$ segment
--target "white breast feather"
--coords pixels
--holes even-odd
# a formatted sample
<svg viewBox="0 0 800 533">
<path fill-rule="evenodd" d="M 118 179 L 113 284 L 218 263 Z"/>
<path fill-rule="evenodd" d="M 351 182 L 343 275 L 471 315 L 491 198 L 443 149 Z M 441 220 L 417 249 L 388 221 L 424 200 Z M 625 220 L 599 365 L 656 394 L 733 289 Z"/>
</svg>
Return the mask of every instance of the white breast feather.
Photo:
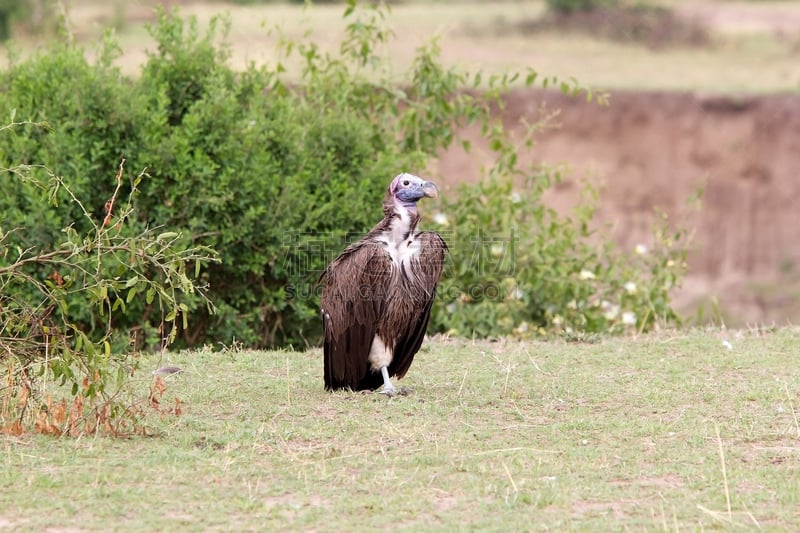
<svg viewBox="0 0 800 533">
<path fill-rule="evenodd" d="M 380 240 L 386 244 L 386 249 L 390 256 L 394 267 L 400 267 L 404 266 L 409 267 L 413 258 L 419 255 L 421 248 L 416 232 L 404 239 L 403 237 L 409 232 L 411 218 L 407 210 L 402 208 L 398 210 L 399 216 L 393 220 L 390 230 L 383 233 Z M 411 273 L 412 269 L 406 267 L 405 271 Z"/>
</svg>

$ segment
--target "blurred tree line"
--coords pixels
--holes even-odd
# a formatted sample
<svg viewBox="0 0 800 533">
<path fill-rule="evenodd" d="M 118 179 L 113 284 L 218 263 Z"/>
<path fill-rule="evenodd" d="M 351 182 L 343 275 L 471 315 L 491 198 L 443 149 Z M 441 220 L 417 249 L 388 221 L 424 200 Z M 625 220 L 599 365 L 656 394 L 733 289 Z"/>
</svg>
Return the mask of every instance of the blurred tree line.
<svg viewBox="0 0 800 533">
<path fill-rule="evenodd" d="M 55 15 L 55 0 L 0 0 L 0 43 L 11 38 L 13 30 L 16 25 L 23 25 L 28 32 L 35 34 L 52 25 Z M 565 14 L 580 11 L 588 11 L 598 8 L 614 7 L 618 4 L 618 0 L 546 0 L 548 9 L 552 12 Z M 273 3 L 280 0 L 228 0 L 232 4 L 247 5 Z M 343 3 L 343 0 L 316 0 L 312 3 Z M 302 4 L 307 0 L 288 0 L 289 3 Z M 176 2 L 158 2 L 169 7 Z"/>
<path fill-rule="evenodd" d="M 14 27 L 18 25 L 24 26 L 27 31 L 34 34 L 38 33 L 47 28 L 53 28 L 56 17 L 55 3 L 51 0 L 0 0 L 0 42 L 4 42 L 11 38 Z"/>
<path fill-rule="evenodd" d="M 547 0 L 548 9 L 553 12 L 562 13 L 570 13 L 580 11 L 588 11 L 600 8 L 614 7 L 618 4 L 618 0 Z"/>
</svg>

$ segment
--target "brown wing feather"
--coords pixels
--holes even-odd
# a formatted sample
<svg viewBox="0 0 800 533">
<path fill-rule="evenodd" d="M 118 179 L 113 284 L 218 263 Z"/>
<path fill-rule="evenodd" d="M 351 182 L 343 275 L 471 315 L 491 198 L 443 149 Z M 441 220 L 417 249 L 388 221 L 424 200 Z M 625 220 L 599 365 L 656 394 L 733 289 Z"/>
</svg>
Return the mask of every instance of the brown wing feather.
<svg viewBox="0 0 800 533">
<path fill-rule="evenodd" d="M 396 340 L 394 346 L 393 360 L 389 368 L 390 375 L 401 378 L 405 375 L 422 343 L 428 324 L 438 282 L 442 273 L 447 245 L 439 235 L 433 232 L 421 232 L 417 237 L 420 247 L 420 253 L 417 260 L 412 262 L 410 275 L 406 276 L 403 281 L 406 286 L 404 298 L 411 302 L 413 311 L 405 324 L 399 324 L 401 334 Z"/>
<path fill-rule="evenodd" d="M 323 287 L 321 302 L 324 331 L 324 377 L 326 389 L 350 388 L 356 390 L 375 387 L 365 387 L 364 379 L 371 374 L 368 361 L 369 351 L 378 326 L 378 322 L 384 311 L 390 278 L 391 260 L 381 244 L 368 240 L 363 240 L 348 247 L 326 270 L 322 277 Z"/>
</svg>

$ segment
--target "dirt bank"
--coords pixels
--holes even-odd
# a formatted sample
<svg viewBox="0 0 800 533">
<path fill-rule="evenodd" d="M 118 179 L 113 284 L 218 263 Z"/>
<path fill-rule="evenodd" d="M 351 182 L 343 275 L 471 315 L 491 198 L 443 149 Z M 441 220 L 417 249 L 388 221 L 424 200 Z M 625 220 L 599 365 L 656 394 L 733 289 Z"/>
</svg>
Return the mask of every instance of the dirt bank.
<svg viewBox="0 0 800 533">
<path fill-rule="evenodd" d="M 568 162 L 572 170 L 565 182 L 548 200 L 561 209 L 574 202 L 584 178 L 602 186 L 599 222 L 608 226 L 617 243 L 627 247 L 648 242 L 656 207 L 676 217 L 685 211 L 685 200 L 701 185 L 706 185 L 701 211 L 688 220 L 695 230 L 696 249 L 690 256 L 690 274 L 675 300 L 684 312 L 691 313 L 716 299 L 728 325 L 800 322 L 800 95 L 724 97 L 688 94 L 615 92 L 608 108 L 559 94 L 537 91 L 520 91 L 509 95 L 504 119 L 511 126 L 521 118 L 534 122 L 543 116 L 542 109 L 561 111 L 553 122 L 559 126 L 541 133 L 535 146 L 521 157 L 525 161 Z M 455 147 L 442 155 L 438 172 L 449 182 L 478 180 L 480 164 L 488 158 L 475 131 L 466 133 L 479 148 L 468 156 Z"/>
</svg>

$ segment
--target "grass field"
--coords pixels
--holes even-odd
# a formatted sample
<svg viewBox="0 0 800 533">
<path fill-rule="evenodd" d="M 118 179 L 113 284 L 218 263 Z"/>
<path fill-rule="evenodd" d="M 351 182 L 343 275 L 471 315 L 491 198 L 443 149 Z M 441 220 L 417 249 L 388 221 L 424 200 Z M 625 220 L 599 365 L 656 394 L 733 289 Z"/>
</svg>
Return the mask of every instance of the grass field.
<svg viewBox="0 0 800 533">
<path fill-rule="evenodd" d="M 446 64 L 493 73 L 533 68 L 546 75 L 577 79 L 584 84 L 607 89 L 695 90 L 713 92 L 766 92 L 797 91 L 800 83 L 800 2 L 737 2 L 710 0 L 699 2 L 662 2 L 687 11 L 687 18 L 706 20 L 713 37 L 708 47 L 678 47 L 654 50 L 633 41 L 616 42 L 556 31 L 528 32 L 520 30 L 519 23 L 535 20 L 545 12 L 544 2 L 531 1 L 479 2 L 462 0 L 443 2 L 410 2 L 394 5 L 386 25 L 396 34 L 384 52 L 392 58 L 392 77 L 402 82 L 417 47 L 438 36 Z M 290 38 L 301 38 L 308 30 L 322 51 L 336 51 L 344 32 L 343 5 L 320 4 L 307 9 L 290 4 L 234 5 L 221 2 L 193 1 L 180 8 L 183 15 L 195 15 L 204 27 L 215 14 L 228 13 L 231 21 L 231 64 L 240 69 L 250 62 L 274 65 L 281 59 L 276 49 L 278 34 L 269 30 L 277 28 Z M 123 50 L 118 62 L 124 72 L 135 75 L 153 44 L 143 25 L 153 17 L 154 0 L 123 2 L 83 0 L 66 2 L 70 30 L 79 42 L 85 43 L 90 56 L 104 28 L 117 26 L 116 36 Z M 27 54 L 41 41 L 23 37 L 14 49 Z"/>
<path fill-rule="evenodd" d="M 95 531 L 255 530 L 322 531 L 381 529 L 445 531 L 598 530 L 797 530 L 800 526 L 800 368 L 796 363 L 800 328 L 740 332 L 707 330 L 604 340 L 592 343 L 433 340 L 426 343 L 403 383 L 414 392 L 391 400 L 377 394 L 327 393 L 322 390 L 321 352 L 194 351 L 145 362 L 148 369 L 164 364 L 180 365 L 186 371 L 168 377 L 165 398 L 179 397 L 184 414 L 151 421 L 161 435 L 127 440 L 104 438 L 56 439 L 28 434 L 18 438 L 2 437 L 0 480 L 0 530 Z"/>
</svg>

